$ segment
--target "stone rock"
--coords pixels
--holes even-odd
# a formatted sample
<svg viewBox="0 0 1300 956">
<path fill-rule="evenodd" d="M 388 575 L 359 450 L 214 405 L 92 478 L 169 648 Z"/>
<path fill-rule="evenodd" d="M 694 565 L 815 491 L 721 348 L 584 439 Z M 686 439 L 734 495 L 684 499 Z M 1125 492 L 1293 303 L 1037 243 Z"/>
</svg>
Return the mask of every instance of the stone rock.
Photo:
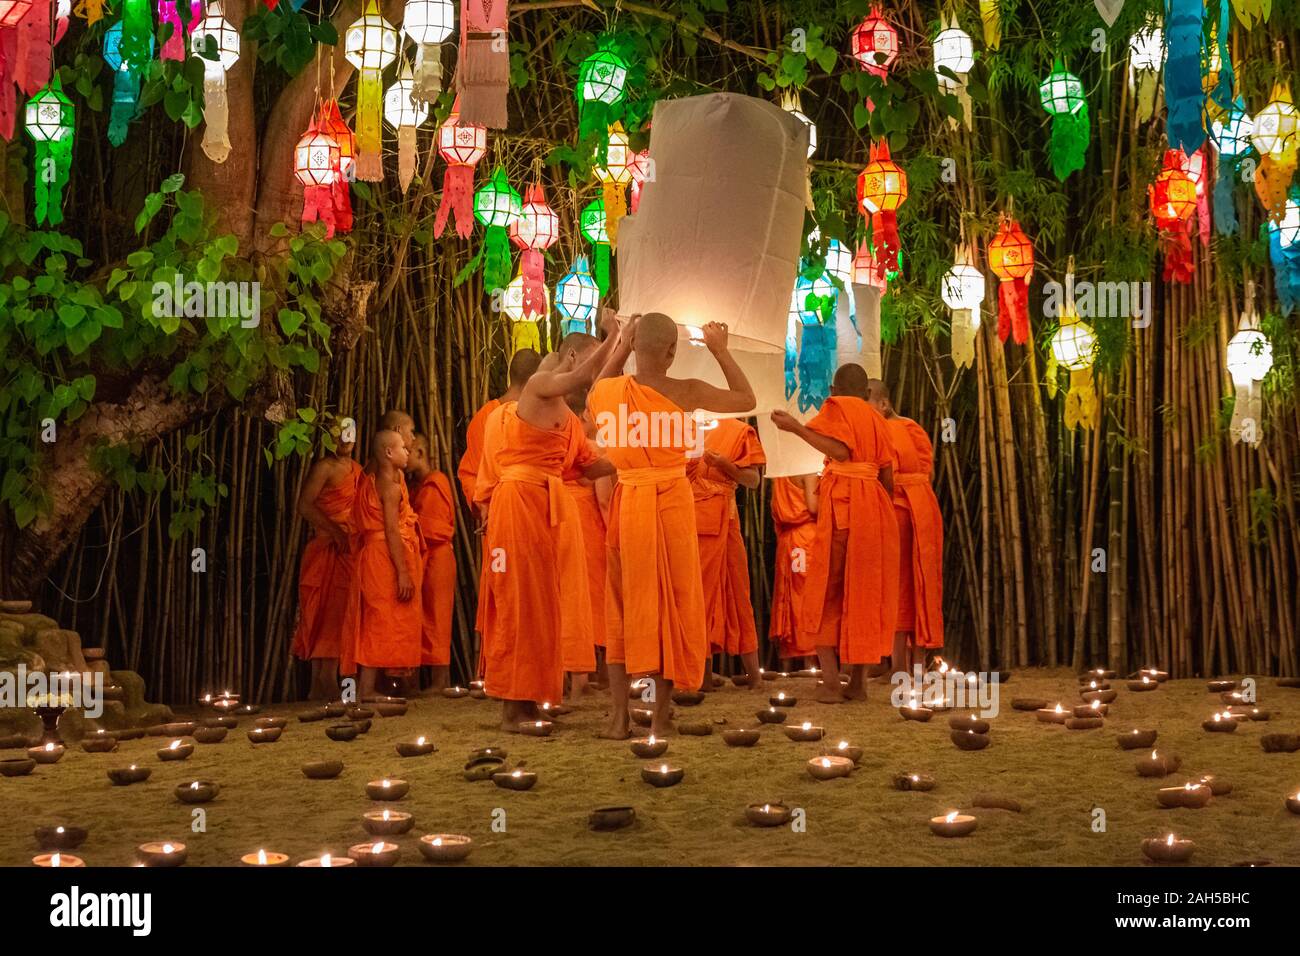
<svg viewBox="0 0 1300 956">
<path fill-rule="evenodd" d="M 55 627 L 38 631 L 34 637 L 34 647 L 45 659 L 47 668 L 51 671 L 84 673 L 89 669 L 81 651 L 81 640 L 76 632 Z"/>
<path fill-rule="evenodd" d="M 30 612 L 32 604 L 31 600 L 24 600 L 6 599 L 0 601 L 0 612 L 11 614 L 24 614 Z"/>
<path fill-rule="evenodd" d="M 1022 806 L 1019 801 L 1009 797 L 986 793 L 976 793 L 972 799 L 971 806 L 977 808 L 1001 809 L 1017 813 L 1022 812 Z"/>
<path fill-rule="evenodd" d="M 18 625 L 26 635 L 33 635 L 42 630 L 59 628 L 58 622 L 44 615 L 36 613 L 0 613 L 0 622 L 10 622 Z"/>
</svg>

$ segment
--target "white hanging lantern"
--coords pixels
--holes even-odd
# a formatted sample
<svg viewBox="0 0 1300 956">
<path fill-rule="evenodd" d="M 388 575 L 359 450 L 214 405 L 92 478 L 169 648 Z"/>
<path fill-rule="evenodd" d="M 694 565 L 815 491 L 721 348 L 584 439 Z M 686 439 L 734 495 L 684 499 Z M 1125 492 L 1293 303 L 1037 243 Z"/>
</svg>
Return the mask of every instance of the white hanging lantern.
<svg viewBox="0 0 1300 956">
<path fill-rule="evenodd" d="M 817 150 L 817 129 L 815 124 L 802 110 L 798 92 L 789 88 L 782 96 L 782 108 L 797 117 L 808 128 L 808 148 L 807 155 L 810 159 Z"/>
<path fill-rule="evenodd" d="M 1129 89 L 1135 93 L 1136 114 L 1139 121 L 1146 122 L 1153 118 L 1155 110 L 1155 95 L 1164 59 L 1163 32 L 1159 26 L 1151 25 L 1131 36 L 1129 50 Z"/>
<path fill-rule="evenodd" d="M 941 281 L 940 295 L 944 303 L 952 311 L 951 322 L 952 356 L 955 364 L 961 367 L 970 367 L 974 358 L 974 340 L 981 323 L 980 309 L 986 294 L 986 281 L 982 272 L 970 264 L 971 254 L 968 246 L 960 245 L 956 248 L 954 265 Z"/>
<path fill-rule="evenodd" d="M 225 16 L 220 0 L 213 0 L 208 5 L 206 14 L 192 30 L 190 36 L 192 52 L 202 60 L 204 71 L 204 103 L 203 112 L 205 127 L 201 147 L 208 158 L 217 163 L 224 163 L 231 150 L 228 129 L 228 104 L 226 78 L 228 72 L 240 57 L 240 34 Z"/>
<path fill-rule="evenodd" d="M 1285 203 L 1283 215 L 1279 221 L 1270 223 L 1269 228 L 1277 233 L 1280 247 L 1288 251 L 1300 248 L 1300 205 L 1295 198 L 1289 198 Z"/>
<path fill-rule="evenodd" d="M 414 175 L 417 145 L 416 129 L 427 121 L 429 114 L 428 106 L 414 97 L 414 82 L 409 65 L 397 81 L 391 85 L 384 95 L 384 119 L 397 131 L 399 181 L 402 191 L 406 192 Z"/>
<path fill-rule="evenodd" d="M 959 27 L 955 15 L 950 19 L 941 19 L 942 29 L 933 42 L 934 66 L 941 88 L 956 95 L 962 107 L 964 125 L 970 129 L 972 117 L 972 105 L 967 89 L 967 76 L 974 65 L 974 51 L 972 37 Z M 943 67 L 956 75 L 956 79 L 938 71 Z M 956 120 L 950 118 L 950 123 L 955 126 Z"/>
<path fill-rule="evenodd" d="M 446 41 L 453 31 L 455 22 L 455 5 L 449 0 L 406 0 L 401 29 L 417 46 L 413 77 L 413 96 L 426 104 L 436 99 L 442 89 L 441 44 Z"/>
<path fill-rule="evenodd" d="M 565 335 L 575 332 L 592 332 L 600 296 L 596 282 L 591 273 L 586 256 L 578 256 L 568 273 L 557 283 L 555 295 L 555 308 L 565 318 L 561 330 Z"/>
<path fill-rule="evenodd" d="M 345 57 L 359 72 L 355 130 L 357 147 L 356 178 L 365 181 L 380 181 L 383 177 L 381 153 L 381 121 L 383 105 L 382 70 L 397 58 L 398 32 L 380 13 L 374 0 L 367 0 L 363 15 L 348 28 L 344 37 Z"/>
<path fill-rule="evenodd" d="M 1261 440 L 1262 398 L 1261 383 L 1273 366 L 1272 345 L 1259 327 L 1258 317 L 1254 305 L 1254 282 L 1247 284 L 1245 308 L 1239 322 L 1238 330 L 1227 343 L 1225 363 L 1234 385 L 1235 399 L 1230 429 L 1232 440 L 1258 446 Z"/>
<path fill-rule="evenodd" d="M 1210 139 L 1217 151 L 1224 157 L 1234 158 L 1243 154 L 1252 148 L 1251 140 L 1254 130 L 1254 119 L 1238 104 L 1234 104 L 1224 115 L 1212 121 Z"/>
<path fill-rule="evenodd" d="M 1279 83 L 1274 87 L 1270 102 L 1255 116 L 1251 140 L 1256 149 L 1264 156 L 1280 161 L 1286 153 L 1296 150 L 1297 145 L 1297 133 L 1300 128 L 1300 115 L 1292 103 L 1290 90 Z"/>
</svg>

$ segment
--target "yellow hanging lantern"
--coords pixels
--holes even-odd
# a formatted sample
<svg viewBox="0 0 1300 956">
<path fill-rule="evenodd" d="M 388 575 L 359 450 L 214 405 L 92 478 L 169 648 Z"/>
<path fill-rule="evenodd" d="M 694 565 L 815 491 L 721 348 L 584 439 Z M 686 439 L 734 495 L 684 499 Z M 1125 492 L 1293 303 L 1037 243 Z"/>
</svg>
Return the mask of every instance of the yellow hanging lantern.
<svg viewBox="0 0 1300 956">
<path fill-rule="evenodd" d="M 622 122 L 616 122 L 609 130 L 606 163 L 602 166 L 595 167 L 595 175 L 602 185 L 602 195 L 606 217 L 606 230 L 611 246 L 616 248 L 618 223 L 627 212 L 625 189 L 632 182 L 634 159 Z"/>
<path fill-rule="evenodd" d="M 383 103 L 382 70 L 397 58 L 398 32 L 380 13 L 374 0 L 367 0 L 363 15 L 347 29 L 344 39 L 345 57 L 359 72 L 356 120 L 357 157 L 355 170 L 356 178 L 365 181 L 381 181 L 383 177 L 381 149 L 381 136 Z"/>
<path fill-rule="evenodd" d="M 1278 83 L 1273 87 L 1269 103 L 1256 114 L 1250 140 L 1262 157 L 1256 173 L 1255 186 L 1256 192 L 1270 219 L 1276 220 L 1283 216 L 1289 185 L 1297 169 L 1297 157 L 1300 150 L 1300 113 L 1293 104 L 1291 92 L 1288 84 Z"/>
<path fill-rule="evenodd" d="M 1095 390 L 1092 369 L 1095 359 L 1097 345 L 1094 329 L 1079 317 L 1072 296 L 1074 282 L 1073 260 L 1071 256 L 1066 277 L 1067 300 L 1063 309 L 1059 327 L 1052 337 L 1050 347 L 1055 364 L 1068 370 L 1070 374 L 1070 384 L 1066 396 L 1064 419 L 1066 427 L 1072 430 L 1079 425 L 1094 429 L 1099 423 L 1099 401 Z"/>
</svg>

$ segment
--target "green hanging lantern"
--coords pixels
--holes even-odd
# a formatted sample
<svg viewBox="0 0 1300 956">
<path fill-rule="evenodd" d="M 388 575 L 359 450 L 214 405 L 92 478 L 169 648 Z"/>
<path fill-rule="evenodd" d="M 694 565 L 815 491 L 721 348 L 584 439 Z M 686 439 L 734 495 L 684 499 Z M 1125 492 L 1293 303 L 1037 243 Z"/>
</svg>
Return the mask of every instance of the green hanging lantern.
<svg viewBox="0 0 1300 956">
<path fill-rule="evenodd" d="M 580 66 L 576 93 L 579 109 L 579 139 L 603 140 L 606 129 L 621 116 L 629 70 L 627 61 L 615 48 L 616 44 L 611 39 L 603 39 L 593 54 L 586 58 Z"/>
<path fill-rule="evenodd" d="M 1077 76 L 1066 71 L 1059 58 L 1055 62 L 1053 71 L 1041 84 L 1039 90 L 1041 105 L 1052 118 L 1051 137 L 1048 152 L 1053 174 L 1062 182 L 1073 172 L 1083 168 L 1090 139 L 1090 119 L 1082 82 Z"/>
<path fill-rule="evenodd" d="M 587 205 L 580 214 L 579 223 L 582 234 L 594 245 L 595 259 L 595 280 L 601 296 L 607 295 L 609 288 L 610 245 L 607 230 L 607 218 L 602 198 L 597 198 Z"/>
<path fill-rule="evenodd" d="M 489 179 L 475 192 L 473 206 L 475 218 L 486 229 L 483 259 L 484 290 L 490 295 L 497 290 L 505 290 L 512 274 L 508 233 L 509 227 L 522 217 L 522 202 L 520 194 L 510 186 L 503 168 L 498 166 Z"/>
<path fill-rule="evenodd" d="M 38 224 L 56 225 L 63 221 L 62 205 L 63 191 L 70 174 L 74 124 L 74 106 L 62 90 L 57 71 L 50 84 L 30 98 L 25 105 L 24 125 L 35 146 L 35 219 Z"/>
</svg>

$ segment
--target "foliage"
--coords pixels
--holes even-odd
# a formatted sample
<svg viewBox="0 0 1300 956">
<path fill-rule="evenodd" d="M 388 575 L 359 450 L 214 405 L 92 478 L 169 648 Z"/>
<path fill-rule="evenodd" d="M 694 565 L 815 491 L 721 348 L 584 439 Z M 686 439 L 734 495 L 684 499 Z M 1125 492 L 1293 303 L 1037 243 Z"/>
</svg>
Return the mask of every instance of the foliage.
<svg viewBox="0 0 1300 956">
<path fill-rule="evenodd" d="M 259 61 L 266 63 L 275 63 L 291 76 L 296 76 L 315 58 L 318 44 L 337 45 L 339 41 L 337 31 L 328 19 L 313 20 L 303 11 L 295 11 L 290 4 L 286 3 L 269 10 L 259 6 L 244 20 L 242 35 L 246 40 L 256 42 Z"/>
</svg>

